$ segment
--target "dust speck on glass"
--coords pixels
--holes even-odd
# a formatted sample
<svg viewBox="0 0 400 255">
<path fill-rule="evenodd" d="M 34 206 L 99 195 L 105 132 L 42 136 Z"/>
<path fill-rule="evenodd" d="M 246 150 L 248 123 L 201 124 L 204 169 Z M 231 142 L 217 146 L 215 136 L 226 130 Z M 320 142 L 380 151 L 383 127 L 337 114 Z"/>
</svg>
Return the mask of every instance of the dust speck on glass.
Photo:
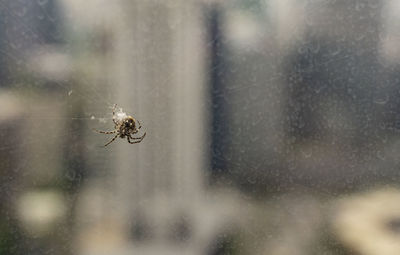
<svg viewBox="0 0 400 255">
<path fill-rule="evenodd" d="M 400 0 L 164 0 L 103 1 L 99 0 L 0 0 L 0 254 L 57 254 L 61 255 L 112 254 L 184 254 L 203 255 L 274 254 L 385 255 L 400 254 L 400 32 Z"/>
</svg>

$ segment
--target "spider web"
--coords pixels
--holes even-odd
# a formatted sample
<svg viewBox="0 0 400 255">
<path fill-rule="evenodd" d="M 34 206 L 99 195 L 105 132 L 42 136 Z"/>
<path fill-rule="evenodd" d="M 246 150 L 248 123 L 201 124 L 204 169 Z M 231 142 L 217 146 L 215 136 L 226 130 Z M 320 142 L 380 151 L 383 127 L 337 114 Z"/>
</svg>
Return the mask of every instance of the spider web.
<svg viewBox="0 0 400 255">
<path fill-rule="evenodd" d="M 67 129 L 65 134 L 52 133 L 52 123 L 63 122 L 78 122 L 87 122 L 94 126 L 100 125 L 101 129 L 110 124 L 112 107 L 115 103 L 115 95 L 107 81 L 107 70 L 103 70 L 105 75 L 99 78 L 97 74 L 91 74 L 92 70 L 79 70 L 82 66 L 80 54 L 89 54 L 97 51 L 100 56 L 106 42 L 100 42 L 100 46 L 92 42 L 87 48 L 83 47 L 77 48 L 75 44 L 80 43 L 64 38 L 71 24 L 66 23 L 68 14 L 60 14 L 60 8 L 55 1 L 40 0 L 36 1 L 19 1 L 18 3 L 10 1 L 0 1 L 0 9 L 4 17 L 3 25 L 7 34 L 0 49 L 3 59 L 2 64 L 9 68 L 3 77 L 3 86 L 8 95 L 14 95 L 16 100 L 10 106 L 17 107 L 25 113 L 24 120 L 29 119 L 33 122 L 47 122 L 46 134 L 47 140 L 64 138 L 82 130 Z M 88 29 L 82 41 L 101 39 L 98 35 Z M 25 146 L 39 141 L 33 135 L 25 137 L 20 146 Z M 28 111 L 41 103 L 40 97 L 48 101 L 46 105 L 42 105 L 45 109 L 38 111 Z M 0 150 L 12 150 L 16 144 L 11 143 L 10 145 L 1 145 Z M 23 109 L 19 105 L 27 103 L 33 104 L 31 109 L 27 108 Z M 32 98 L 36 97 L 36 102 L 30 102 Z M 62 105 L 57 113 L 57 105 Z M 84 105 L 79 107 L 77 109 L 76 105 Z M 76 108 L 69 111 L 68 108 Z"/>
</svg>

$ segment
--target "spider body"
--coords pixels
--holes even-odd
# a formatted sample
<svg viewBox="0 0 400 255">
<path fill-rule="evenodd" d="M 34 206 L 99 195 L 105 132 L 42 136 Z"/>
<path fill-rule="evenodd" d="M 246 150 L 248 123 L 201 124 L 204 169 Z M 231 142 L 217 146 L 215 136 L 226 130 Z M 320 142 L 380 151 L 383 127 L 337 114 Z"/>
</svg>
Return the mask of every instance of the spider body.
<svg viewBox="0 0 400 255">
<path fill-rule="evenodd" d="M 94 129 L 96 132 L 104 134 L 115 134 L 115 135 L 107 144 L 103 145 L 106 146 L 113 142 L 117 137 L 119 137 L 123 139 L 126 138 L 130 144 L 139 143 L 142 141 L 146 134 L 146 132 L 140 137 L 133 137 L 132 135 L 138 133 L 141 127 L 140 122 L 131 116 L 126 115 L 126 114 L 121 111 L 116 114 L 115 111 L 117 105 L 115 104 L 113 108 L 113 121 L 115 125 L 115 127 L 113 131 L 102 131 Z"/>
</svg>

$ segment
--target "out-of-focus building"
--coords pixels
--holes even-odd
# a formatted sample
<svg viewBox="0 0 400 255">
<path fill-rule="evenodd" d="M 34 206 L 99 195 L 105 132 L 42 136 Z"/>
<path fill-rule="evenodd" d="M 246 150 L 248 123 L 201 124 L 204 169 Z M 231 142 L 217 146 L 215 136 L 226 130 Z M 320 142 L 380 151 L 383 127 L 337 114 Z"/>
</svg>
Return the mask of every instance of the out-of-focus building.
<svg viewBox="0 0 400 255">
<path fill-rule="evenodd" d="M 106 168 L 95 163 L 99 156 L 96 151 L 90 152 L 92 173 L 82 191 L 77 208 L 77 234 L 76 245 L 78 254 L 216 254 L 221 247 L 216 244 L 225 240 L 224 236 L 233 232 L 237 224 L 233 224 L 239 215 L 235 205 L 237 201 L 233 197 L 221 199 L 219 194 L 206 189 L 206 175 L 209 169 L 210 119 L 210 108 L 207 104 L 209 90 L 207 82 L 207 71 L 210 67 L 207 61 L 207 23 L 204 17 L 208 11 L 201 1 L 116 1 L 104 3 L 108 8 L 95 9 L 103 1 L 89 1 L 82 7 L 81 1 L 64 1 L 70 26 L 76 32 L 84 35 L 86 31 L 93 35 L 92 41 L 104 45 L 99 53 L 102 57 L 96 59 L 102 63 L 94 74 L 97 81 L 96 91 L 105 91 L 105 97 L 95 105 L 110 115 L 113 102 L 140 121 L 142 126 L 141 134 L 146 131 L 147 135 L 140 144 L 131 145 L 119 139 L 105 149 L 109 162 Z M 97 143 L 105 137 L 94 134 L 90 137 L 92 143 Z M 100 169 L 101 173 L 96 173 L 96 168 Z"/>
<path fill-rule="evenodd" d="M 40 254 L 50 250 L 65 254 L 224 254 L 246 250 L 250 254 L 320 254 L 329 249 L 331 228 L 322 229 L 329 220 L 324 202 L 309 190 L 324 190 L 328 197 L 335 197 L 333 190 L 344 192 L 374 183 L 398 181 L 399 143 L 396 137 L 399 127 L 397 85 L 398 52 L 396 18 L 397 2 L 351 0 L 321 1 L 272 0 L 268 1 L 132 0 L 64 0 L 0 1 L 0 51 L 0 86 L 13 88 L 11 93 L 0 91 L 0 124 L 2 143 L 0 147 L 2 192 L 11 194 L 3 197 L 0 215 L 5 217 L 14 209 L 9 229 L 0 224 L 0 234 L 14 231 L 23 248 Z M 112 109 L 115 103 L 142 123 L 141 135 L 147 133 L 142 143 L 132 145 L 120 139 L 102 148 L 113 137 L 92 132 L 92 128 L 108 130 L 113 128 Z M 370 216 L 367 203 L 359 207 L 342 207 L 333 222 L 337 242 L 368 255 L 356 232 L 366 225 L 362 220 L 347 224 L 346 217 Z M 383 225 L 388 240 L 398 232 L 397 214 L 379 218 L 371 228 Z M 232 187 L 238 183 L 237 191 L 218 189 L 220 184 Z M 288 190 L 296 192 L 271 198 L 269 195 Z M 370 240 L 374 230 L 364 234 Z"/>
<path fill-rule="evenodd" d="M 225 28 L 227 33 L 225 60 L 228 64 L 225 73 L 223 108 L 228 109 L 224 115 L 228 128 L 225 133 L 228 143 L 221 154 L 227 163 L 224 172 L 244 188 L 254 193 L 284 190 L 298 185 L 319 189 L 345 191 L 378 182 L 397 180 L 398 161 L 386 159 L 392 158 L 390 151 L 397 151 L 396 134 L 398 127 L 398 106 L 396 65 L 385 60 L 382 45 L 386 42 L 387 50 L 396 51 L 394 44 L 396 36 L 394 22 L 389 22 L 380 14 L 387 13 L 389 3 L 382 1 L 261 1 L 246 8 L 231 8 L 226 11 Z M 386 32 L 392 36 L 383 36 Z M 250 29 L 245 30 L 243 24 Z"/>
</svg>

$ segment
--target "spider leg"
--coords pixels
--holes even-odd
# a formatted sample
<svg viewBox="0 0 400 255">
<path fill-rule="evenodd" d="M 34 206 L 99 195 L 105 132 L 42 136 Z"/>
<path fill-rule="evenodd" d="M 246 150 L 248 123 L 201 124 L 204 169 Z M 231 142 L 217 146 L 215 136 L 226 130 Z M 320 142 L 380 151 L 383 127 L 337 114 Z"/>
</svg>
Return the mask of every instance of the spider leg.
<svg viewBox="0 0 400 255">
<path fill-rule="evenodd" d="M 118 134 L 116 135 L 111 139 L 113 140 L 111 140 L 106 144 L 103 146 L 105 147 L 114 141 L 118 136 Z"/>
<path fill-rule="evenodd" d="M 139 142 L 143 140 L 146 135 L 146 131 L 141 137 L 132 137 L 130 133 L 128 137 L 131 139 L 136 140 L 141 140 Z"/>
<path fill-rule="evenodd" d="M 117 132 L 117 130 L 109 131 L 101 131 L 93 128 L 94 131 L 99 133 L 106 134 L 113 134 Z"/>
<path fill-rule="evenodd" d="M 140 143 L 142 140 L 131 141 L 129 136 L 127 136 L 127 139 L 130 144 Z"/>
<path fill-rule="evenodd" d="M 145 132 L 144 135 L 140 137 L 136 138 L 137 137 L 131 137 L 131 135 L 129 135 L 128 134 L 127 139 L 130 144 L 139 143 L 142 141 L 146 134 Z M 131 141 L 132 138 L 134 141 Z"/>
</svg>

